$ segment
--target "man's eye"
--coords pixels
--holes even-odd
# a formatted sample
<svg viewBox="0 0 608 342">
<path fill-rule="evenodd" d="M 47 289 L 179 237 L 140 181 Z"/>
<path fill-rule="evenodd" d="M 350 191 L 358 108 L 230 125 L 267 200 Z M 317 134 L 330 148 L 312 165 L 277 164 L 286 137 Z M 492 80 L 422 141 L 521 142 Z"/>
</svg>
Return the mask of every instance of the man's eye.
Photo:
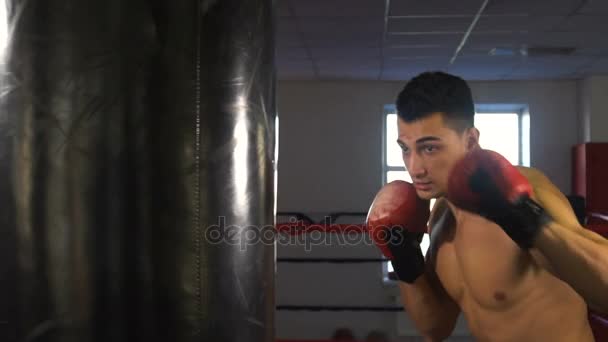
<svg viewBox="0 0 608 342">
<path fill-rule="evenodd" d="M 436 146 L 426 146 L 423 148 L 424 152 L 429 153 L 431 153 L 436 152 L 437 148 Z"/>
</svg>

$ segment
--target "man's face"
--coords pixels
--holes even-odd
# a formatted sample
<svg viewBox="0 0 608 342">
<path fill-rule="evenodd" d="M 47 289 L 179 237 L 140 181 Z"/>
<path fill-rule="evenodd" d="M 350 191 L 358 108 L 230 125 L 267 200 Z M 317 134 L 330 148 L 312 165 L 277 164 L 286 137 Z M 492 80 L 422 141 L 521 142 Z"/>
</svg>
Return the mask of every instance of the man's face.
<svg viewBox="0 0 608 342">
<path fill-rule="evenodd" d="M 442 113 L 433 113 L 427 117 L 408 123 L 398 118 L 398 143 L 402 150 L 402 155 L 405 165 L 411 176 L 419 198 L 428 199 L 444 196 L 447 191 L 448 175 L 453 165 L 471 149 L 478 146 L 478 132 L 475 128 L 471 128 L 462 133 L 458 132 L 446 124 Z"/>
</svg>

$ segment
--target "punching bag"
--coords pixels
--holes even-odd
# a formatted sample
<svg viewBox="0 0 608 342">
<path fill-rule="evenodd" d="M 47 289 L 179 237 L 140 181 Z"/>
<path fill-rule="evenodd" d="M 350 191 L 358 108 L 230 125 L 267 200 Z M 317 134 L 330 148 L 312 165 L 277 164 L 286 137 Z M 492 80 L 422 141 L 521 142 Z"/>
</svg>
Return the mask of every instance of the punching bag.
<svg viewBox="0 0 608 342">
<path fill-rule="evenodd" d="M 60 0 L 38 1 L 8 0 L 7 9 L 9 39 L 2 65 L 0 125 L 0 188 L 1 280 L 0 339 L 11 341 L 273 341 L 274 300 L 274 242 L 273 237 L 276 155 L 274 97 L 274 25 L 273 0 L 174 1 Z"/>
<path fill-rule="evenodd" d="M 273 0 L 180 1 L 165 0 L 157 2 L 155 8 L 161 49 L 151 87 L 156 101 L 150 114 L 149 146 L 153 146 L 149 167 L 152 184 L 153 242 L 156 273 L 156 300 L 164 316 L 160 322 L 177 327 L 160 332 L 166 341 L 272 341 L 274 333 L 274 246 L 273 242 L 275 149 Z"/>
<path fill-rule="evenodd" d="M 68 0 L 30 1 L 10 0 L 6 3 L 8 32 L 1 84 L 2 103 L 0 124 L 2 229 L 7 238 L 1 241 L 13 254 L 1 263 L 10 275 L 2 280 L 4 298 L 10 309 L 3 330 L 7 341 L 127 341 L 128 307 L 128 251 L 133 195 L 130 191 L 132 140 L 138 133 L 127 130 L 134 119 L 142 113 L 144 81 L 150 71 L 146 63 L 154 54 L 153 22 L 144 2 L 115 0 L 94 1 Z"/>
</svg>

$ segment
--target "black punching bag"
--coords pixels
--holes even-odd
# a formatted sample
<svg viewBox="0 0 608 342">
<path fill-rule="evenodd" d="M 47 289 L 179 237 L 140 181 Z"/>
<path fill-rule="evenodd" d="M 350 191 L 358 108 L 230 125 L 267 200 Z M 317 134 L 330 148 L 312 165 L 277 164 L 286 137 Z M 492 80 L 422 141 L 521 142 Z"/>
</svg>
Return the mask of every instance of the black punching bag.
<svg viewBox="0 0 608 342">
<path fill-rule="evenodd" d="M 128 341 L 129 318 L 131 275 L 128 242 L 134 238 L 131 228 L 134 198 L 131 189 L 134 139 L 139 133 L 128 130 L 143 112 L 145 84 L 150 72 L 147 63 L 154 55 L 154 22 L 144 1 L 104 0 L 50 0 L 40 1 L 8 0 L 6 4 L 9 35 L 2 67 L 0 125 L 0 165 L 1 249 L 7 258 L 2 258 L 2 341 Z"/>
<path fill-rule="evenodd" d="M 243 0 L 199 1 L 50 0 L 44 1 L 9 0 L 9 41 L 1 80 L 0 141 L 0 234 L 3 259 L 0 270 L 3 306 L 0 310 L 0 333 L 3 341 L 270 341 L 274 340 L 274 251 L 273 236 L 276 157 L 274 93 L 274 1 Z"/>
<path fill-rule="evenodd" d="M 159 39 L 162 50 L 158 57 L 156 74 L 152 84 L 155 104 L 150 116 L 150 144 L 155 152 L 150 160 L 153 225 L 153 235 L 156 299 L 163 315 L 161 322 L 176 328 L 159 331 L 165 341 L 274 341 L 274 246 L 272 237 L 274 220 L 275 120 L 274 91 L 274 0 L 177 1 L 164 0 L 154 2 Z"/>
</svg>

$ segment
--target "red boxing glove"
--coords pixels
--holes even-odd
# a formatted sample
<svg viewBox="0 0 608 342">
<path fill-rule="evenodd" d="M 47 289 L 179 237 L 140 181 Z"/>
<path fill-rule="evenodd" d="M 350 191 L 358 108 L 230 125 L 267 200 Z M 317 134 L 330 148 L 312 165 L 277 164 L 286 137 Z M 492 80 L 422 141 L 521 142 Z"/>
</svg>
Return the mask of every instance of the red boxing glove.
<svg viewBox="0 0 608 342">
<path fill-rule="evenodd" d="M 511 163 L 498 153 L 489 150 L 477 149 L 472 151 L 454 165 L 449 177 L 447 199 L 455 205 L 461 208 L 478 214 L 496 223 L 516 242 L 523 248 L 531 247 L 534 239 L 541 227 L 549 219 L 542 208 L 531 199 L 532 187 L 526 178 Z"/>
<path fill-rule="evenodd" d="M 399 279 L 412 284 L 424 271 L 424 259 L 419 244 L 423 235 L 427 230 L 427 222 L 430 214 L 429 202 L 421 199 L 417 195 L 415 189 L 411 184 L 403 181 L 393 181 L 382 188 L 375 197 L 367 216 L 367 226 L 373 240 L 385 256 L 390 259 Z"/>
</svg>

